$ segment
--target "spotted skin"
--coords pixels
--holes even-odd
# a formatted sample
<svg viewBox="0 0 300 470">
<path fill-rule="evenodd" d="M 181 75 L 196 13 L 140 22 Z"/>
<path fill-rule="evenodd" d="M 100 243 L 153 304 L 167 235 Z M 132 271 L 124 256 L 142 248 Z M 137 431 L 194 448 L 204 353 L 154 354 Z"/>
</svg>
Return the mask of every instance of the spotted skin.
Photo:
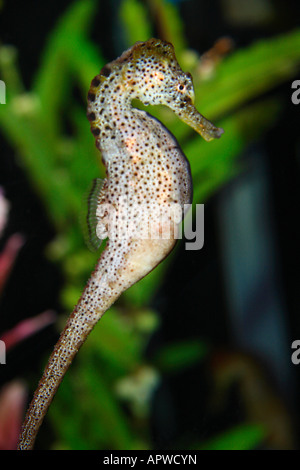
<svg viewBox="0 0 300 470">
<path fill-rule="evenodd" d="M 184 204 L 190 204 L 192 197 L 192 184 L 189 164 L 175 139 L 162 124 L 147 113 L 132 107 L 131 101 L 136 98 L 146 105 L 163 104 L 172 109 L 180 118 L 191 126 L 207 140 L 221 136 L 223 132 L 199 114 L 193 105 L 194 93 L 191 75 L 183 72 L 176 61 L 173 45 L 151 38 L 148 42 L 138 42 L 114 61 L 106 65 L 92 81 L 88 96 L 88 117 L 97 147 L 101 152 L 107 175 L 97 202 L 99 210 L 96 230 L 100 237 L 107 225 L 107 207 L 116 210 L 117 224 L 112 227 L 107 244 L 92 274 L 53 351 L 29 408 L 23 425 L 18 449 L 32 449 L 39 428 L 60 383 L 74 357 L 92 329 L 106 311 L 122 293 L 156 267 L 169 253 L 175 245 L 178 226 L 183 216 Z M 151 222 L 151 237 L 140 238 L 136 231 Z M 174 207 L 182 209 L 176 224 L 172 223 L 169 209 Z M 157 217 L 153 206 L 163 208 L 163 217 Z M 125 219 L 119 215 L 124 204 L 127 210 Z"/>
</svg>

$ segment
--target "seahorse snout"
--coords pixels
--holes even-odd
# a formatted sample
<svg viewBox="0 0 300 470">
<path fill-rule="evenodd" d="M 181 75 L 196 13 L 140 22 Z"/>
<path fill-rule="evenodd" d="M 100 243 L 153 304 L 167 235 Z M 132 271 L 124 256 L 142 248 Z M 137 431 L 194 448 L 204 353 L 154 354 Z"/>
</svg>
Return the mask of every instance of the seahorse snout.
<svg viewBox="0 0 300 470">
<path fill-rule="evenodd" d="M 220 138 L 224 131 L 222 128 L 217 127 L 211 122 L 198 112 L 198 111 L 194 105 L 192 99 L 185 98 L 180 102 L 174 101 L 170 106 L 176 115 L 184 122 L 191 127 L 198 133 L 207 141 L 210 141 L 216 138 Z"/>
</svg>

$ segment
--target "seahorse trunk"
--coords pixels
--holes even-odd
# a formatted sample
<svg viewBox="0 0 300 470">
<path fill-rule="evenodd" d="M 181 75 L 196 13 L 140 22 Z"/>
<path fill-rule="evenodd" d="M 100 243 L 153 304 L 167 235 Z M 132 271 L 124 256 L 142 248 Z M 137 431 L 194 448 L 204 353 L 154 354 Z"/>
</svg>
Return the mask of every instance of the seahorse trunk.
<svg viewBox="0 0 300 470">
<path fill-rule="evenodd" d="M 153 269 L 171 250 L 175 244 L 175 240 L 171 238 L 166 240 L 161 239 L 132 241 L 125 240 L 116 242 L 109 241 L 78 303 L 70 316 L 50 357 L 27 412 L 21 431 L 18 450 L 29 450 L 33 448 L 36 436 L 53 398 L 64 376 L 81 346 L 98 321 L 123 292 Z"/>
</svg>

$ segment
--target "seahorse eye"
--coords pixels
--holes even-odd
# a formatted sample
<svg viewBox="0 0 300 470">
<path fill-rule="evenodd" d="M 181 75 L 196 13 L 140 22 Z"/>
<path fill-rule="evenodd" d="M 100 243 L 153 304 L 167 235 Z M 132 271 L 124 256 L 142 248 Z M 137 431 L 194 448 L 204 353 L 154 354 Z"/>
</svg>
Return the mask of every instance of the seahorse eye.
<svg viewBox="0 0 300 470">
<path fill-rule="evenodd" d="M 177 85 L 177 90 L 181 92 L 187 91 L 186 90 L 186 86 L 184 84 L 180 83 Z"/>
</svg>

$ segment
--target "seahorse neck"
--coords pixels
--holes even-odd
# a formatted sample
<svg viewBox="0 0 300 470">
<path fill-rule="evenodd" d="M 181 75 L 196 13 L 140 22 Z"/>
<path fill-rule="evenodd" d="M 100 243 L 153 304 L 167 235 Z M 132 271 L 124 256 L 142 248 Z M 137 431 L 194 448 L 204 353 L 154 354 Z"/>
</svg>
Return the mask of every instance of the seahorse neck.
<svg viewBox="0 0 300 470">
<path fill-rule="evenodd" d="M 133 143 L 137 140 L 147 136 L 150 133 L 146 122 L 151 119 L 147 114 L 140 111 L 132 106 L 132 98 L 135 90 L 115 80 L 110 88 L 106 88 L 104 92 L 99 95 L 99 101 L 103 100 L 103 108 L 100 109 L 99 116 L 99 123 L 100 133 L 98 142 L 98 146 L 102 153 L 104 164 L 108 159 L 118 159 L 118 156 L 123 159 L 127 156 L 129 159 L 133 151 Z"/>
</svg>

